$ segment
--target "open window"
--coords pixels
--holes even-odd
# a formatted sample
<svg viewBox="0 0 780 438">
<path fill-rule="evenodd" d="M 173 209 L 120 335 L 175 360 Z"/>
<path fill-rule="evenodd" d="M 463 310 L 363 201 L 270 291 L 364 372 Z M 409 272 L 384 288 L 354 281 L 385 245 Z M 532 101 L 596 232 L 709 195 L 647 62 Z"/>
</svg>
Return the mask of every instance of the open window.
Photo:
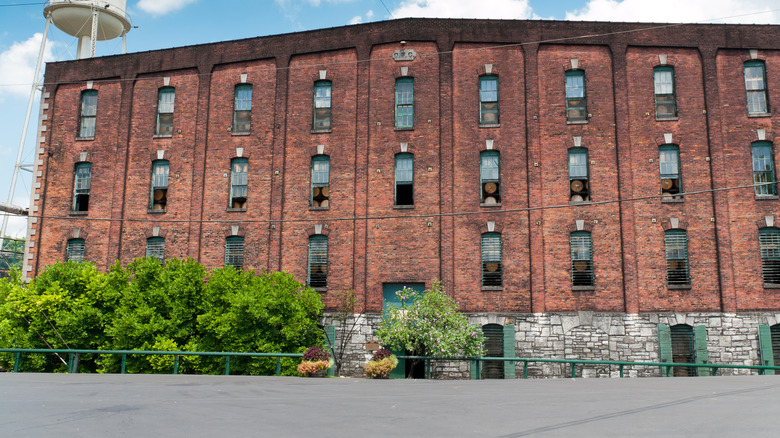
<svg viewBox="0 0 780 438">
<path fill-rule="evenodd" d="M 322 289 L 327 287 L 328 263 L 328 240 L 327 236 L 321 235 L 312 235 L 309 240 L 309 256 L 308 279 L 308 285 L 313 288 Z"/>
<path fill-rule="evenodd" d="M 480 175 L 481 197 L 481 203 L 485 205 L 493 205 L 501 203 L 500 170 L 500 155 L 498 151 L 482 151 L 480 154 Z"/>
<path fill-rule="evenodd" d="M 172 136 L 173 132 L 174 105 L 175 99 L 175 91 L 173 87 L 164 87 L 159 89 L 158 94 L 157 121 L 155 134 L 159 136 Z"/>
<path fill-rule="evenodd" d="M 97 105 L 98 92 L 95 90 L 86 90 L 82 92 L 79 125 L 79 138 L 92 138 L 95 134 L 96 123 Z"/>
<path fill-rule="evenodd" d="M 169 175 L 169 162 L 166 160 L 157 160 L 153 162 L 152 171 L 151 206 L 152 210 L 165 211 L 167 206 L 167 202 Z"/>
<path fill-rule="evenodd" d="M 317 155 L 312 158 L 311 200 L 311 206 L 314 208 L 329 208 L 329 179 L 330 161 L 328 156 L 324 155 Z"/>
<path fill-rule="evenodd" d="M 681 194 L 682 190 L 681 183 L 680 166 L 679 147 L 676 145 L 663 145 L 659 147 L 659 164 L 662 201 L 680 200 L 683 198 Z"/>
<path fill-rule="evenodd" d="M 231 176 L 230 199 L 230 208 L 237 209 L 245 209 L 247 200 L 248 188 L 248 158 L 235 158 L 231 160 Z"/>
<path fill-rule="evenodd" d="M 498 76 L 494 75 L 484 75 L 479 77 L 480 118 L 480 124 L 492 125 L 499 123 L 499 111 Z"/>
<path fill-rule="evenodd" d="M 77 163 L 75 167 L 74 188 L 74 192 L 72 208 L 73 211 L 82 212 L 88 211 L 91 185 L 91 163 L 81 162 L 83 163 Z"/>
<path fill-rule="evenodd" d="M 331 130 L 331 115 L 332 101 L 331 97 L 332 89 L 332 82 L 323 80 L 315 82 L 314 87 L 314 100 L 313 123 L 313 131 L 327 131 Z"/>
<path fill-rule="evenodd" d="M 570 70 L 565 73 L 566 111 L 567 109 L 567 121 L 572 122 L 586 122 L 588 119 L 588 115 L 586 102 L 585 79 L 585 73 L 581 70 Z"/>
<path fill-rule="evenodd" d="M 235 86 L 235 98 L 232 130 L 234 134 L 240 134 L 249 133 L 251 128 L 252 93 L 253 88 L 251 84 L 240 84 Z"/>
<path fill-rule="evenodd" d="M 501 234 L 496 232 L 488 232 L 481 235 L 482 283 L 482 287 L 501 287 L 503 283 L 502 248 L 502 241 Z"/>
<path fill-rule="evenodd" d="M 587 202 L 591 200 L 589 180 L 588 153 L 587 149 L 583 148 L 573 148 L 568 151 L 569 165 L 569 173 L 570 203 L 576 203 Z"/>
<path fill-rule="evenodd" d="M 414 205 L 414 159 L 412 153 L 400 153 L 395 155 L 395 206 L 410 206 Z"/>
</svg>

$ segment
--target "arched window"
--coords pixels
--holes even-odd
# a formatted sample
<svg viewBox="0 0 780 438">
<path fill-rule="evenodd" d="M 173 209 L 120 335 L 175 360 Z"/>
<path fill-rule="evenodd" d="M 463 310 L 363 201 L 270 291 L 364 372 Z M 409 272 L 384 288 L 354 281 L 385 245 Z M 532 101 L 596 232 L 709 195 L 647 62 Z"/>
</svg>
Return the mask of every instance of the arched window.
<svg viewBox="0 0 780 438">
<path fill-rule="evenodd" d="M 252 93 L 253 89 L 252 84 L 240 84 L 235 86 L 235 97 L 233 121 L 232 129 L 234 134 L 249 133 L 251 128 Z"/>
<path fill-rule="evenodd" d="M 328 240 L 327 236 L 321 235 L 312 235 L 309 240 L 309 255 L 308 278 L 308 285 L 313 288 L 318 289 L 322 289 L 327 287 L 328 262 Z"/>
<path fill-rule="evenodd" d="M 482 287 L 501 287 L 503 283 L 502 248 L 502 241 L 501 234 L 496 232 L 488 232 L 481 235 Z"/>
</svg>

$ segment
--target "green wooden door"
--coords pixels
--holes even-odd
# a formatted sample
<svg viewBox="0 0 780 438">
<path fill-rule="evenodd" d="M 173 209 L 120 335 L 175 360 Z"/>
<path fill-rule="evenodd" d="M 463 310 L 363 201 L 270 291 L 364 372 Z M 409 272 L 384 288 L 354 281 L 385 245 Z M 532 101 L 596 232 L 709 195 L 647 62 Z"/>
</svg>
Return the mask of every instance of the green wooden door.
<svg viewBox="0 0 780 438">
<path fill-rule="evenodd" d="M 399 307 L 403 304 L 395 292 L 402 290 L 405 287 L 421 293 L 425 291 L 425 283 L 383 283 L 383 311 L 385 311 L 392 306 Z M 392 379 L 401 379 L 406 378 L 406 372 L 407 364 L 405 359 L 399 359 L 398 366 L 391 372 L 389 377 Z M 406 353 L 404 350 L 391 350 L 392 353 L 396 355 L 402 355 Z M 412 302 L 407 302 L 404 304 L 408 305 L 412 304 Z"/>
<path fill-rule="evenodd" d="M 774 366 L 774 358 L 772 341 L 771 330 L 769 326 L 765 324 L 759 324 L 759 341 L 761 360 L 761 365 L 766 366 Z M 763 374 L 771 375 L 775 374 L 775 370 L 765 370 Z"/>
<path fill-rule="evenodd" d="M 665 324 L 658 324 L 657 326 L 659 346 L 659 362 L 669 363 L 672 362 L 672 353 L 671 340 L 670 327 Z M 662 367 L 661 373 L 662 377 L 666 377 L 670 371 L 668 367 Z"/>
</svg>

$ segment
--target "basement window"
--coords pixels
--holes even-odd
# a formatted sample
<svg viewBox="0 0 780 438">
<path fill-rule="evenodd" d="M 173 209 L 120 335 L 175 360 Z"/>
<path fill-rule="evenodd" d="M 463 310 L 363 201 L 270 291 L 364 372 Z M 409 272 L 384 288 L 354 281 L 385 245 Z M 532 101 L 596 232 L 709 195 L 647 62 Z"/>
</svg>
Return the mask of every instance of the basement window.
<svg viewBox="0 0 780 438">
<path fill-rule="evenodd" d="M 98 92 L 95 90 L 84 90 L 81 95 L 81 104 L 79 126 L 79 138 L 93 138 L 95 134 L 96 122 Z"/>
<path fill-rule="evenodd" d="M 235 86 L 235 97 L 232 132 L 235 134 L 247 134 L 250 132 L 251 124 L 252 97 L 252 84 L 240 84 Z"/>
<path fill-rule="evenodd" d="M 151 209 L 158 211 L 165 211 L 167 206 L 167 195 L 169 179 L 169 162 L 166 160 L 157 160 L 153 162 L 152 172 L 151 197 Z"/>
<path fill-rule="evenodd" d="M 480 171 L 481 203 L 484 205 L 496 205 L 501 203 L 500 182 L 500 155 L 498 151 L 484 151 L 480 153 Z"/>
<path fill-rule="evenodd" d="M 321 235 L 315 235 L 310 237 L 309 242 L 309 248 L 308 285 L 313 288 L 318 289 L 323 289 L 327 287 L 328 261 L 328 240 L 327 236 Z"/>
<path fill-rule="evenodd" d="M 395 206 L 410 206 L 414 205 L 414 159 L 412 153 L 400 153 L 395 156 Z"/>
<path fill-rule="evenodd" d="M 588 117 L 586 101 L 585 84 L 585 75 L 583 70 L 573 70 L 565 72 L 565 86 L 566 100 L 567 122 L 587 122 Z"/>
<path fill-rule="evenodd" d="M 165 87 L 158 90 L 157 122 L 155 134 L 159 136 L 172 136 L 173 132 L 173 122 L 174 110 L 175 92 L 173 87 Z"/>
<path fill-rule="evenodd" d="M 230 198 L 230 208 L 237 209 L 245 209 L 246 207 L 248 187 L 248 158 L 235 158 L 231 160 L 231 175 Z"/>
<path fill-rule="evenodd" d="M 331 97 L 332 89 L 332 85 L 331 81 L 317 81 L 314 85 L 314 99 L 313 122 L 313 131 L 322 132 L 327 132 L 331 130 L 331 109 L 332 101 Z"/>
<path fill-rule="evenodd" d="M 86 163 L 77 163 L 75 167 L 74 190 L 72 209 L 73 211 L 82 212 L 88 211 L 91 185 L 91 163 Z"/>
<path fill-rule="evenodd" d="M 573 148 L 568 151 L 569 165 L 569 171 L 570 203 L 577 203 L 588 202 L 591 200 L 590 195 L 588 157 L 588 151 L 584 148 Z"/>
<path fill-rule="evenodd" d="M 663 145 L 659 147 L 659 161 L 660 181 L 662 198 L 662 202 L 674 201 L 683 199 L 681 183 L 680 166 L 679 147 L 676 145 Z"/>
<path fill-rule="evenodd" d="M 329 157 L 325 155 L 317 155 L 312 158 L 311 198 L 311 207 L 325 209 L 329 208 L 329 174 L 330 164 Z"/>
</svg>

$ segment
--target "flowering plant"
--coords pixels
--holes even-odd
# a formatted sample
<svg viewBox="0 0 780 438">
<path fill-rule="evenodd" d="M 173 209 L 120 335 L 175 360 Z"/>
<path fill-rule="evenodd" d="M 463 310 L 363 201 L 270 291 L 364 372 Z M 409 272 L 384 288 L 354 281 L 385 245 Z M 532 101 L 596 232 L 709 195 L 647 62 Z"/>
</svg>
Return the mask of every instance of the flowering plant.
<svg viewBox="0 0 780 438">
<path fill-rule="evenodd" d="M 366 376 L 370 378 L 387 378 L 392 370 L 397 366 L 398 362 L 397 358 L 389 350 L 382 348 L 375 352 L 371 360 L 364 366 Z"/>
<path fill-rule="evenodd" d="M 331 356 L 325 349 L 320 346 L 312 346 L 303 355 L 303 361 L 296 367 L 299 373 L 305 376 L 310 376 L 322 370 L 326 370 L 332 365 Z"/>
</svg>

